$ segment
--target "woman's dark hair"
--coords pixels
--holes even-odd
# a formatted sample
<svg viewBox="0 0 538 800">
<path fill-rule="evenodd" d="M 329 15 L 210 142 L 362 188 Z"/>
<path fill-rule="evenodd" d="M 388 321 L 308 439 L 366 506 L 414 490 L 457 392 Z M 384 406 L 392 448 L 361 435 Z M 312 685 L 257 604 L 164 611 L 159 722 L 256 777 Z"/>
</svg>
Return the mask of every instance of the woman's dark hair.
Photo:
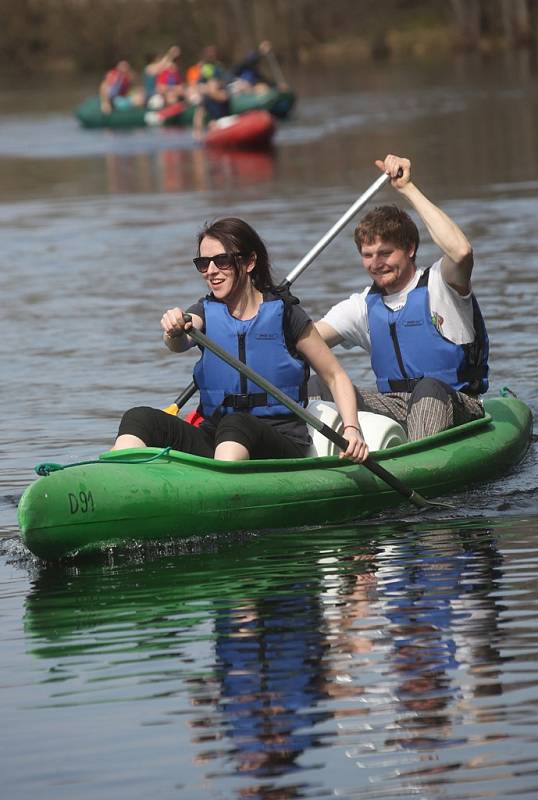
<svg viewBox="0 0 538 800">
<path fill-rule="evenodd" d="M 413 249 L 413 261 L 416 256 L 419 244 L 419 234 L 417 226 L 406 212 L 394 205 L 378 206 L 367 213 L 357 226 L 354 233 L 354 239 L 360 253 L 364 244 L 373 244 L 378 237 L 383 241 L 389 242 L 406 251 Z"/>
<path fill-rule="evenodd" d="M 275 286 L 271 273 L 269 258 L 265 244 L 254 229 L 242 219 L 230 217 L 219 219 L 205 225 L 198 235 L 198 256 L 200 252 L 200 246 L 203 239 L 207 237 L 218 240 L 222 245 L 225 252 L 230 253 L 241 254 L 246 258 L 254 253 L 256 257 L 256 265 L 250 274 L 253 285 L 260 291 L 274 290 Z"/>
</svg>

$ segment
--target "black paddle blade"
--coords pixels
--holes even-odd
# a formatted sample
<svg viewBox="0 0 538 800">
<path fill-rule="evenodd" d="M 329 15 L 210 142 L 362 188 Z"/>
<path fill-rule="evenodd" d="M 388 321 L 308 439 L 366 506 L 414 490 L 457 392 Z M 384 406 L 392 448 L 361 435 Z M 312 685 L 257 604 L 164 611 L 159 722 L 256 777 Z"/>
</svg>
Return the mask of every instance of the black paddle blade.
<svg viewBox="0 0 538 800">
<path fill-rule="evenodd" d="M 456 506 L 445 501 L 436 501 L 427 499 L 413 490 L 408 499 L 419 509 L 432 508 L 439 508 L 452 511 L 457 511 Z"/>
</svg>

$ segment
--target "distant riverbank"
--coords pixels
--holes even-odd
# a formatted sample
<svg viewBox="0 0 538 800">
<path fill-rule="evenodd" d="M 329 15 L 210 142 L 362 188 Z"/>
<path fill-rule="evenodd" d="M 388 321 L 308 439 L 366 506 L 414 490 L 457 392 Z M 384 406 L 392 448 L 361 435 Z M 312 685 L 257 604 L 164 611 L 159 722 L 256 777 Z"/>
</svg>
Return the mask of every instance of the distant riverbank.
<svg viewBox="0 0 538 800">
<path fill-rule="evenodd" d="M 0 65 L 4 73 L 26 75 L 46 72 L 101 73 L 120 58 L 127 58 L 137 70 L 142 68 L 149 54 L 160 53 L 176 42 L 182 49 L 184 67 L 197 61 L 204 46 L 215 43 L 224 66 L 232 66 L 263 39 L 269 39 L 283 67 L 291 68 L 303 65 L 341 65 L 381 60 L 448 58 L 463 50 L 481 53 L 535 47 L 538 12 L 527 0 L 518 0 L 517 4 L 506 1 L 410 0 L 404 4 L 395 0 L 332 0 L 331 4 L 322 4 L 309 0 L 223 0 L 217 4 L 206 0 L 128 0 L 41 0 L 38 5 L 25 0 L 4 0 L 3 26 L 0 32 Z"/>
</svg>

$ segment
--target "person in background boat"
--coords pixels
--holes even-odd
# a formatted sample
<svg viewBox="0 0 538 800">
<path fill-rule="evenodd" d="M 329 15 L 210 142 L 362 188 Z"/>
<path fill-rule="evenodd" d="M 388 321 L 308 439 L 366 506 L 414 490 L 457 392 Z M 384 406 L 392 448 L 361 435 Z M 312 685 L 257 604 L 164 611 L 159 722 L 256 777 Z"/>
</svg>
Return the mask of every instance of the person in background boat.
<svg viewBox="0 0 538 800">
<path fill-rule="evenodd" d="M 186 81 L 188 86 L 193 87 L 199 82 L 201 75 L 201 68 L 203 63 L 202 59 L 194 64 L 188 67 L 186 71 Z"/>
<path fill-rule="evenodd" d="M 207 45 L 202 52 L 199 61 L 187 68 L 186 73 L 186 82 L 189 87 L 194 87 L 198 84 L 212 78 L 220 78 L 227 81 L 227 75 L 226 70 L 218 58 L 218 52 L 215 45 Z"/>
<path fill-rule="evenodd" d="M 219 60 L 216 46 L 208 45 L 203 49 L 200 61 L 188 68 L 186 77 L 189 95 L 189 102 L 197 107 L 193 119 L 193 134 L 195 139 L 199 140 L 203 139 L 203 132 L 206 125 L 210 127 L 219 119 L 230 115 L 230 96 L 226 83 L 227 73 Z"/>
<path fill-rule="evenodd" d="M 267 91 L 276 84 L 265 76 L 260 68 L 260 63 L 264 57 L 268 57 L 272 52 L 271 42 L 264 40 L 258 45 L 257 49 L 248 54 L 244 60 L 232 69 L 232 80 L 230 83 L 230 89 L 233 93 L 246 92 L 251 92 L 262 93 Z M 279 88 L 283 90 L 288 87 L 280 84 Z"/>
<path fill-rule="evenodd" d="M 187 352 L 195 344 L 187 332 L 192 324 L 234 356 L 238 351 L 242 360 L 299 403 L 306 404 L 309 363 L 331 388 L 343 421 L 348 447 L 342 455 L 355 461 L 367 458 L 368 449 L 358 428 L 355 393 L 350 379 L 317 332 L 313 324 L 295 298 L 278 291 L 273 282 L 266 247 L 254 229 L 240 218 L 224 218 L 205 226 L 198 237 L 198 254 L 193 263 L 206 282 L 209 293 L 187 309 L 193 320 L 186 323 L 181 308 L 175 307 L 166 311 L 161 320 L 165 344 L 175 353 Z M 151 446 L 172 448 L 193 454 L 228 461 L 267 458 L 298 458 L 306 455 L 310 442 L 306 425 L 280 404 L 206 349 L 194 368 L 194 379 L 200 391 L 200 412 L 205 419 L 198 428 L 157 408 L 137 407 L 124 413 L 113 449 Z"/>
<path fill-rule="evenodd" d="M 185 78 L 180 66 L 181 52 L 178 47 L 169 62 L 158 73 L 156 77 L 156 92 L 162 99 L 165 107 L 185 100 L 186 94 Z"/>
<path fill-rule="evenodd" d="M 217 48 L 215 45 L 207 45 L 202 52 L 198 82 L 203 82 L 213 78 L 221 79 L 225 81 L 227 78 L 227 72 L 224 66 L 220 60 Z"/>
<path fill-rule="evenodd" d="M 354 236 L 364 267 L 373 282 L 371 286 L 332 307 L 315 326 L 330 348 L 341 343 L 346 349 L 357 345 L 370 353 L 372 367 L 377 380 L 377 393 L 357 389 L 358 409 L 383 414 L 398 421 L 406 430 L 411 441 L 484 416 L 480 395 L 488 389 L 488 339 L 483 319 L 471 287 L 473 253 L 470 243 L 459 227 L 424 195 L 412 181 L 410 160 L 389 154 L 383 161 L 376 161 L 376 165 L 391 177 L 391 185 L 413 206 L 443 254 L 430 268 L 418 267 L 416 263 L 419 235 L 416 225 L 408 214 L 396 206 L 381 206 L 367 213 L 357 226 Z M 311 394 L 327 398 L 326 390 L 315 386 L 314 378 Z"/>
<path fill-rule="evenodd" d="M 145 104 L 151 106 L 153 97 L 153 103 L 155 107 L 162 107 L 163 103 L 163 99 L 161 94 L 157 92 L 157 79 L 159 74 L 171 66 L 175 58 L 181 55 L 181 51 L 178 45 L 173 45 L 163 55 L 151 54 L 147 55 L 146 60 L 146 65 L 143 72 L 143 83 Z M 155 104 L 155 98 L 159 101 Z"/>
<path fill-rule="evenodd" d="M 135 76 L 127 60 L 121 58 L 113 68 L 108 71 L 100 85 L 99 90 L 100 105 L 103 113 L 109 113 L 114 109 L 123 109 L 143 105 L 144 101 L 143 91 L 139 88 L 135 86 Z"/>
<path fill-rule="evenodd" d="M 222 78 L 215 77 L 211 77 L 199 83 L 200 100 L 195 111 L 193 119 L 193 134 L 195 139 L 202 140 L 205 126 L 213 127 L 219 119 L 229 116 L 231 112 L 230 107 L 230 94 Z"/>
</svg>

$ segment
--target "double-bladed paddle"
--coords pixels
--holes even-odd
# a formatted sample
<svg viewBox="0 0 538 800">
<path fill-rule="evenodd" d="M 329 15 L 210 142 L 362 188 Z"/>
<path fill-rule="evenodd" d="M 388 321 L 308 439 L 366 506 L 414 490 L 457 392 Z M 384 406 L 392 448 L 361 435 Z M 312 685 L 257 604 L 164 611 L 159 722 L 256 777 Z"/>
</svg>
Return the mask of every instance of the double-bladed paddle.
<svg viewBox="0 0 538 800">
<path fill-rule="evenodd" d="M 219 345 L 193 326 L 187 332 L 191 339 L 199 345 L 208 349 L 276 399 L 293 413 L 343 450 L 347 449 L 348 444 L 347 440 L 309 412 L 272 384 L 245 364 L 230 354 Z M 362 465 L 386 483 L 393 489 L 407 499 L 418 508 L 433 507 L 454 508 L 447 503 L 430 501 L 406 485 L 368 456 Z M 188 322 L 193 321 L 189 314 L 184 314 L 184 320 Z"/>
<path fill-rule="evenodd" d="M 385 184 L 392 179 L 389 174 L 383 173 L 361 196 L 357 198 L 343 215 L 305 256 L 299 262 L 279 286 L 280 290 L 288 289 L 293 283 L 306 269 L 348 223 Z M 172 404 L 164 409 L 168 414 L 177 415 L 180 409 L 197 391 L 195 384 L 191 383 L 176 399 Z"/>
</svg>

